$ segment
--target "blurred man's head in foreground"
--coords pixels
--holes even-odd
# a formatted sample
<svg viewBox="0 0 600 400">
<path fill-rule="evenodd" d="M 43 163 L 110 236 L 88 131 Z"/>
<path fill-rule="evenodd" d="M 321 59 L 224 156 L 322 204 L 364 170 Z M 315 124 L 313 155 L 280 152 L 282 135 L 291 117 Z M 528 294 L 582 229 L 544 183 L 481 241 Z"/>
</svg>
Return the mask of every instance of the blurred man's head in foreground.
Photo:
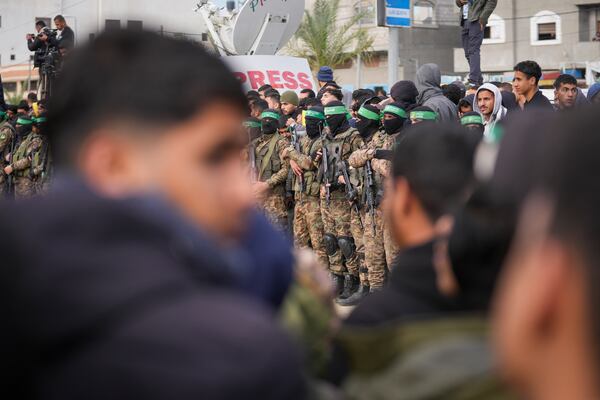
<svg viewBox="0 0 600 400">
<path fill-rule="evenodd" d="M 600 292 L 597 287 L 600 277 L 598 240 L 600 233 L 600 185 L 598 180 L 600 139 L 596 131 L 600 120 L 597 113 L 586 111 L 564 116 L 547 125 L 543 133 L 542 149 L 537 152 L 533 187 L 522 208 L 519 227 L 496 302 L 494 334 L 503 372 L 513 385 L 519 389 L 526 398 L 536 399 L 565 398 L 599 398 L 598 375 L 600 363 L 600 355 L 598 338 L 600 333 Z"/>
<path fill-rule="evenodd" d="M 438 219 L 466 200 L 472 177 L 473 151 L 462 128 L 441 124 L 421 124 L 408 129 L 402 141 L 396 148 L 393 155 L 392 178 L 388 183 L 385 202 L 386 217 L 390 224 L 390 229 L 397 243 L 403 247 L 408 247 L 421 244 L 434 238 L 434 225 Z"/>
<path fill-rule="evenodd" d="M 252 205 L 249 183 L 239 156 L 245 140 L 242 124 L 247 112 L 247 101 L 239 83 L 224 64 L 197 44 L 165 37 L 146 32 L 121 32 L 102 33 L 96 40 L 74 52 L 59 79 L 50 107 L 49 132 L 58 167 L 76 172 L 90 188 L 105 197 L 120 198 L 143 195 L 159 195 L 169 200 L 184 216 L 210 232 L 222 237 L 233 235 L 243 228 L 246 214 Z"/>
</svg>

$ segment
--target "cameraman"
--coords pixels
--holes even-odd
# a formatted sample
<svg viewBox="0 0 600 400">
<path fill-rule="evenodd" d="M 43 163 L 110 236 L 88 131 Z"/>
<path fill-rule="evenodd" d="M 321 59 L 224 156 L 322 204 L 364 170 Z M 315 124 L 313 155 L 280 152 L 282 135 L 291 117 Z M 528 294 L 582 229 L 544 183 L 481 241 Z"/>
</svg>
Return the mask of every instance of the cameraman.
<svg viewBox="0 0 600 400">
<path fill-rule="evenodd" d="M 26 37 L 28 48 L 31 51 L 36 53 L 34 60 L 35 67 L 39 67 L 43 61 L 43 57 L 47 52 L 48 48 L 50 44 L 50 35 L 49 30 L 44 22 L 40 20 L 36 22 L 35 27 L 38 35 L 28 34 Z"/>
<path fill-rule="evenodd" d="M 74 47 L 75 43 L 75 36 L 74 32 L 67 24 L 65 19 L 62 15 L 58 15 L 54 18 L 54 22 L 58 32 L 55 38 L 52 39 L 53 44 L 58 48 L 62 47 L 67 50 L 69 50 Z"/>
</svg>

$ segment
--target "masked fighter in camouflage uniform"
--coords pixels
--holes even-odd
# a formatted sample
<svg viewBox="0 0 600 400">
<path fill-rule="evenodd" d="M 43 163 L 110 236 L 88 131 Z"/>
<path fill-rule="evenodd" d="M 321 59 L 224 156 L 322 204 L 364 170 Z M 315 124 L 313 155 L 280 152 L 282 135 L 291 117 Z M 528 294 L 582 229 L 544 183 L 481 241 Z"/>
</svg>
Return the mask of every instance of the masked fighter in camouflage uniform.
<svg viewBox="0 0 600 400">
<path fill-rule="evenodd" d="M 348 278 L 358 282 L 359 266 L 359 260 L 356 250 L 356 246 L 351 231 L 351 207 L 346 195 L 345 185 L 340 183 L 343 163 L 347 164 L 347 160 L 350 154 L 363 146 L 363 141 L 357 130 L 350 127 L 348 120 L 348 112 L 343 103 L 339 101 L 332 101 L 325 106 L 324 111 L 328 128 L 328 133 L 325 137 L 320 171 L 321 193 L 321 210 L 325 231 L 325 244 L 329 259 L 337 294 L 341 294 L 344 287 L 344 273 L 348 272 Z"/>
<path fill-rule="evenodd" d="M 357 114 L 357 127 L 365 143 L 362 149 L 353 152 L 349 158 L 349 165 L 361 172 L 361 183 L 363 192 L 364 228 L 365 257 L 368 270 L 368 281 L 362 281 L 358 291 L 340 304 L 347 305 L 355 305 L 372 290 L 380 289 L 383 285 L 385 278 L 386 264 L 383 246 L 382 217 L 378 207 L 382 197 L 382 188 L 381 181 L 372 170 L 370 163 L 374 151 L 381 148 L 386 135 L 381 129 L 381 119 L 379 109 L 373 105 L 362 105 Z M 368 186 L 367 172 L 371 168 L 372 187 Z M 372 212 L 370 206 L 374 207 Z"/>
<path fill-rule="evenodd" d="M 15 198 L 25 198 L 34 196 L 36 192 L 35 189 L 32 165 L 33 160 L 37 152 L 42 148 L 42 137 L 37 133 L 32 130 L 34 122 L 32 118 L 26 115 L 19 115 L 16 125 L 17 139 L 17 145 L 15 145 L 15 152 L 11 156 L 10 164 L 4 168 L 4 173 L 14 175 L 15 194 Z"/>
<path fill-rule="evenodd" d="M 295 246 L 299 248 L 312 248 L 316 254 L 320 263 L 329 270 L 329 260 L 325 249 L 324 236 L 324 230 L 320 206 L 320 184 L 317 178 L 318 169 L 321 156 L 320 152 L 323 146 L 321 135 L 324 128 L 325 117 L 321 106 L 315 106 L 307 110 L 305 117 L 306 121 L 306 136 L 301 137 L 298 151 L 293 146 L 289 146 L 284 153 L 290 160 L 291 168 L 295 170 L 293 183 L 295 198 L 294 225 L 293 223 Z"/>
<path fill-rule="evenodd" d="M 8 116 L 6 112 L 0 109 L 0 165 L 2 165 L 2 171 L 0 171 L 0 195 L 5 195 L 9 193 L 8 182 L 7 183 L 8 178 L 3 170 L 7 165 L 7 159 L 11 151 L 11 148 L 16 136 L 16 132 L 12 125 L 8 121 Z"/>
<path fill-rule="evenodd" d="M 287 177 L 289 168 L 288 164 L 283 156 L 283 152 L 289 145 L 289 141 L 279 135 L 278 130 L 280 114 L 275 110 L 268 109 L 261 114 L 262 135 L 257 139 L 252 142 L 251 148 L 254 149 L 256 164 L 258 171 L 258 182 L 254 183 L 254 190 L 257 195 L 261 197 L 263 206 L 267 216 L 273 224 L 279 227 L 285 231 L 287 230 L 287 212 L 284 199 L 285 195 L 285 184 Z"/>
</svg>

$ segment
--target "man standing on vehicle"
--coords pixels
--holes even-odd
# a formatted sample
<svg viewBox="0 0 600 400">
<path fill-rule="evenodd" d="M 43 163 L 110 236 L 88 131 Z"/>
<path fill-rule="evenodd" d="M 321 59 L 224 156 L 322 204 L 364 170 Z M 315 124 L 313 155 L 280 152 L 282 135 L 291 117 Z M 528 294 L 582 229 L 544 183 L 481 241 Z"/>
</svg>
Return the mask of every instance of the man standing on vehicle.
<svg viewBox="0 0 600 400">
<path fill-rule="evenodd" d="M 493 12 L 497 4 L 497 0 L 456 0 L 457 6 L 461 8 L 461 16 L 460 23 L 463 28 L 462 33 L 462 41 L 465 55 L 470 67 L 469 82 L 472 86 L 478 86 L 484 83 L 481 71 L 480 48 L 482 44 L 484 35 L 484 31 L 490 16 Z"/>
</svg>

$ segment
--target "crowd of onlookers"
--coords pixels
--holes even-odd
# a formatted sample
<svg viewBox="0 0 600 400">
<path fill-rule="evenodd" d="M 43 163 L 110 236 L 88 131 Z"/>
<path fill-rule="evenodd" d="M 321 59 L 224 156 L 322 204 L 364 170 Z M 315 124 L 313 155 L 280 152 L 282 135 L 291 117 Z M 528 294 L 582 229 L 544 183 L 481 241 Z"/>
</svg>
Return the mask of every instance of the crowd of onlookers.
<svg viewBox="0 0 600 400">
<path fill-rule="evenodd" d="M 591 399 L 599 397 L 600 331 L 596 235 L 600 232 L 599 191 L 595 174 L 600 168 L 597 104 L 580 105 L 582 94 L 566 75 L 557 80 L 554 106 L 538 92 L 539 68 L 533 61 L 517 64 L 512 91 L 507 84 L 484 84 L 476 88 L 441 87 L 438 67 L 423 65 L 415 82 L 399 81 L 383 99 L 364 89 L 345 96 L 328 67 L 319 70 L 320 92 L 278 93 L 269 87 L 247 95 L 223 62 L 193 43 L 142 32 L 110 32 L 72 52 L 48 105 L 47 133 L 56 165 L 53 189 L 46 197 L 25 200 L 0 208 L 5 234 L 1 243 L 0 294 L 5 326 L 1 333 L 4 398 L 223 399 Z M 284 232 L 288 212 L 275 214 L 286 202 L 285 183 L 291 170 L 294 210 L 316 218 L 307 225 L 322 223 L 336 239 L 325 243 L 325 253 L 313 255 L 315 235 L 293 252 Z M 355 225 L 361 221 L 365 253 L 386 234 L 393 244 L 390 263 L 371 256 L 362 264 Z M 361 299 L 343 320 L 338 317 L 334 303 L 344 291 Z M 600 89 L 594 85 L 587 94 L 593 104 Z M 254 162 L 257 173 L 251 181 L 247 172 Z M 364 201 L 351 196 L 353 190 L 364 193 Z M 336 163 L 323 162 L 330 152 Z M 364 291 L 366 281 L 376 290 Z M 382 195 L 377 204 L 370 194 Z"/>
</svg>

